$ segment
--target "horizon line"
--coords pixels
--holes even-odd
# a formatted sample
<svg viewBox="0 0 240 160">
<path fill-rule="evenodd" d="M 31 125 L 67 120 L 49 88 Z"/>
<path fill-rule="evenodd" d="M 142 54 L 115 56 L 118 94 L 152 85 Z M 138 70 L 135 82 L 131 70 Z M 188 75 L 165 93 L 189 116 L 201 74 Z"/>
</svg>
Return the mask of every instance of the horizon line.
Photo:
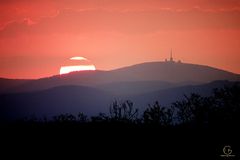
<svg viewBox="0 0 240 160">
<path fill-rule="evenodd" d="M 20 78 L 14 77 L 16 78 L 12 77 L 14 78 L 8 77 L 0 77 L 0 79 L 15 80 L 37 80 L 41 79 L 54 77 L 58 76 L 62 76 L 67 75 L 72 73 L 89 72 L 104 71 L 102 72 L 106 71 L 105 72 L 117 70 L 134 66 L 148 63 L 160 63 L 177 64 L 184 64 L 195 65 L 204 66 L 216 69 L 227 72 L 238 75 L 240 75 L 240 73 L 233 72 L 228 70 L 212 66 L 204 64 L 200 64 L 190 63 L 183 62 L 179 60 L 177 61 L 173 61 L 175 60 L 171 61 L 172 60 L 167 61 L 166 60 L 164 61 L 149 61 L 137 63 L 114 68 L 109 70 L 100 69 L 96 68 L 96 70 L 92 70 L 78 71 L 72 72 L 65 74 L 62 75 L 56 74 L 51 75 L 47 76 L 47 75 L 42 77 L 30 78 Z"/>
</svg>

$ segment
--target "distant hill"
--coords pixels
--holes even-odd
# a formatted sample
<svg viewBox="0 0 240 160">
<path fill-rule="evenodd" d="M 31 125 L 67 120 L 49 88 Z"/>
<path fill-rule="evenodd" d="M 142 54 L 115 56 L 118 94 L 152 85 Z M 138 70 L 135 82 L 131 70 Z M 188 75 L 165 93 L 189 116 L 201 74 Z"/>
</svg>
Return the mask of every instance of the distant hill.
<svg viewBox="0 0 240 160">
<path fill-rule="evenodd" d="M 95 85 L 95 89 L 96 88 L 109 92 L 113 95 L 118 96 L 123 96 L 138 95 L 141 93 L 147 93 L 155 91 L 162 89 L 172 88 L 183 85 L 184 84 L 179 84 L 166 82 L 162 81 L 127 81 L 125 82 L 115 82 L 104 84 Z"/>
<path fill-rule="evenodd" d="M 78 112 L 82 112 L 88 115 L 96 115 L 100 112 L 108 113 L 110 104 L 115 100 L 130 100 L 134 102 L 134 106 L 138 108 L 142 111 L 146 108 L 148 104 L 152 104 L 157 101 L 164 105 L 168 105 L 177 100 L 184 98 L 184 94 L 188 95 L 191 93 L 198 93 L 204 96 L 210 95 L 213 88 L 220 88 L 226 85 L 233 85 L 235 82 L 223 81 L 214 82 L 202 85 L 192 85 L 172 88 L 164 89 L 163 88 L 156 91 L 147 93 L 143 92 L 138 95 L 114 95 L 113 93 L 89 87 L 79 86 L 67 86 L 57 87 L 49 89 L 42 91 L 38 91 L 26 93 L 19 93 L 0 95 L 0 118 L 2 119 L 30 117 L 34 115 L 37 117 L 41 117 L 45 116 L 50 117 L 59 114 L 64 113 L 68 113 L 77 114 Z"/>
<path fill-rule="evenodd" d="M 109 71 L 83 71 L 34 80 L 22 80 L 0 79 L 0 118 L 14 118 L 35 115 L 39 117 L 44 115 L 50 117 L 57 114 L 66 113 L 72 113 L 83 112 L 89 115 L 95 115 L 101 112 L 108 112 L 109 105 L 115 100 L 124 100 L 128 99 L 133 101 L 136 107 L 142 110 L 150 103 L 153 103 L 158 100 L 162 105 L 168 105 L 177 100 L 181 100 L 184 94 L 197 93 L 204 95 L 209 95 L 213 88 L 217 88 L 233 84 L 233 81 L 240 81 L 240 75 L 207 66 L 191 64 L 171 62 L 150 62 L 126 67 Z"/>
<path fill-rule="evenodd" d="M 109 105 L 112 100 L 111 95 L 106 92 L 96 89 L 88 87 L 78 86 L 60 86 L 62 87 L 57 87 L 46 90 L 26 93 L 20 93 L 1 95 L 0 98 L 0 119 L 12 119 L 28 117 L 34 116 L 43 118 L 43 116 L 50 117 L 58 114 L 69 113 L 77 114 L 79 112 L 83 112 L 89 115 L 97 114 L 100 112 L 107 112 L 109 108 Z"/>
<path fill-rule="evenodd" d="M 0 87 L 6 84 L 7 92 L 11 93 L 14 92 L 20 92 L 42 90 L 47 89 L 58 86 L 69 85 L 76 85 L 93 87 L 105 85 L 108 90 L 111 90 L 120 85 L 124 83 L 128 83 L 130 85 L 131 82 L 139 82 L 139 84 L 143 82 L 146 84 L 146 82 L 164 82 L 174 84 L 174 83 L 178 84 L 199 84 L 208 83 L 212 81 L 221 80 L 240 81 L 240 75 L 236 74 L 226 71 L 207 66 L 183 63 L 171 62 L 148 62 L 118 69 L 109 71 L 84 71 L 76 72 L 64 75 L 59 75 L 51 77 L 34 80 L 30 81 L 26 83 L 21 83 L 16 80 L 13 82 L 18 85 L 11 86 L 4 82 L 4 84 L 0 81 Z M 0 93 L 6 93 L 6 89 L 4 90 L 0 90 Z M 123 88 L 127 86 L 122 85 Z M 120 84 L 115 86 L 114 84 Z M 113 86 L 110 89 L 109 86 Z"/>
<path fill-rule="evenodd" d="M 240 80 L 240 75 L 236 74 L 226 71 L 211 67 L 202 65 L 190 64 L 185 63 L 169 62 L 149 62 L 147 63 L 139 64 L 111 71 L 112 75 L 120 79 L 127 78 L 130 80 L 136 81 L 140 79 L 145 81 L 150 80 L 158 80 L 175 83 L 188 82 L 186 81 L 195 82 L 206 83 L 217 80 L 229 80 L 236 81 Z"/>
<path fill-rule="evenodd" d="M 221 81 L 214 81 L 206 84 L 196 85 L 188 85 L 179 87 L 164 89 L 152 92 L 146 93 L 141 94 L 132 96 L 126 96 L 125 99 L 130 99 L 134 101 L 137 107 L 142 108 L 146 107 L 149 104 L 151 104 L 157 101 L 162 105 L 170 106 L 172 102 L 173 102 L 184 99 L 185 94 L 187 96 L 188 96 L 193 93 L 199 94 L 203 96 L 209 96 L 213 93 L 213 89 L 225 87 L 223 86 L 232 86 L 232 85 L 237 83 L 240 84 L 239 82 Z"/>
<path fill-rule="evenodd" d="M 26 80 L 16 79 L 12 79 L 0 78 L 0 94 L 3 93 L 5 93 L 11 90 L 16 87 L 20 86 L 28 82 L 33 81 L 31 80 Z"/>
</svg>

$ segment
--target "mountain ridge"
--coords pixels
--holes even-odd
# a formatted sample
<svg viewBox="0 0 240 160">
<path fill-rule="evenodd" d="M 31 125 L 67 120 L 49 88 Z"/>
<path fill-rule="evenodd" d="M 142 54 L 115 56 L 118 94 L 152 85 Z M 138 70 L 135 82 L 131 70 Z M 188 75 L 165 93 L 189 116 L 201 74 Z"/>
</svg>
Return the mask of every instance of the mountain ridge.
<svg viewBox="0 0 240 160">
<path fill-rule="evenodd" d="M 220 88 L 231 85 L 235 84 L 237 82 L 223 81 L 217 81 L 209 83 L 198 85 L 188 85 L 180 87 L 165 89 L 160 90 L 147 93 L 143 93 L 138 95 L 128 96 L 123 96 L 115 95 L 110 92 L 90 87 L 82 86 L 75 86 L 73 85 L 56 87 L 40 91 L 36 91 L 25 93 L 12 93 L 8 94 L 0 95 L 0 119 L 12 119 L 30 117 L 33 115 L 39 118 L 43 118 L 44 115 L 49 118 L 56 115 L 64 113 L 68 113 L 75 114 L 82 112 L 88 115 L 96 115 L 101 112 L 104 113 L 108 113 L 109 108 L 113 101 L 117 100 L 121 102 L 123 100 L 128 100 L 133 101 L 135 107 L 143 111 L 149 104 L 153 104 L 155 101 L 159 101 L 159 104 L 166 106 L 168 106 L 172 103 L 178 100 L 182 100 L 184 97 L 184 95 L 189 95 L 192 93 L 196 93 L 205 96 L 211 95 L 213 88 Z"/>
<path fill-rule="evenodd" d="M 0 89 L 0 94 L 8 92 L 10 93 L 17 92 L 23 92 L 41 90 L 63 85 L 72 85 L 89 86 L 89 87 L 103 84 L 121 82 L 149 81 L 162 81 L 170 83 L 183 83 L 187 82 L 202 83 L 206 83 L 217 80 L 221 80 L 240 81 L 240 75 L 219 69 L 207 66 L 187 63 L 171 62 L 147 62 L 117 69 L 108 71 L 103 71 L 99 70 L 93 71 L 83 71 L 75 72 L 63 75 L 56 75 L 51 77 L 43 78 L 35 80 L 30 80 L 25 83 L 11 87 L 5 87 L 5 89 Z M 0 86 L 4 86 L 3 85 L 0 80 Z M 15 82 L 18 83 L 18 81 Z"/>
</svg>

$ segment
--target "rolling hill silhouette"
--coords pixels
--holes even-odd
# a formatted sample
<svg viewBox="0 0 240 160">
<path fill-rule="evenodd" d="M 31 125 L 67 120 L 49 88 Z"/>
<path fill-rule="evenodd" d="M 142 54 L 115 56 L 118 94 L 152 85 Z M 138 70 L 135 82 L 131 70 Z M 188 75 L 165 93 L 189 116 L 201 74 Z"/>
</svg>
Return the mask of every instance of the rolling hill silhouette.
<svg viewBox="0 0 240 160">
<path fill-rule="evenodd" d="M 31 80 L 26 80 L 16 79 L 12 79 L 0 78 L 0 94 L 3 93 L 11 92 L 12 89 L 16 87 L 20 86 L 28 82 L 33 81 Z"/>
<path fill-rule="evenodd" d="M 148 63 L 139 64 L 128 67 L 122 68 L 115 70 L 111 71 L 113 75 L 118 78 L 124 77 L 124 78 L 128 77 L 132 80 L 158 80 L 175 83 L 186 82 L 195 82 L 206 83 L 217 80 L 232 80 L 234 81 L 239 80 L 240 76 L 236 74 L 222 70 L 207 66 L 201 65 L 183 63 L 169 62 L 146 62 Z"/>
<path fill-rule="evenodd" d="M 80 86 L 63 86 L 59 87 L 55 87 L 47 90 L 32 92 L 25 93 L 21 93 L 7 94 L 0 96 L 0 115 L 1 119 L 15 119 L 29 117 L 35 116 L 33 117 L 43 118 L 44 116 L 49 117 L 60 114 L 65 113 L 71 113 L 76 114 L 80 112 L 83 112 L 89 115 L 97 114 L 100 112 L 104 112 L 108 111 L 109 105 L 112 99 L 110 94 L 106 92 L 96 89 L 88 87 Z"/>
<path fill-rule="evenodd" d="M 240 75 L 207 66 L 191 64 L 171 62 L 150 62 L 126 67 L 109 71 L 83 71 L 34 80 L 20 80 L 0 79 L 0 119 L 13 119 L 27 117 L 34 115 L 37 117 L 41 117 L 45 116 L 50 117 L 57 114 L 68 113 L 77 114 L 79 111 L 89 115 L 95 115 L 101 112 L 107 112 L 111 103 L 115 100 L 131 100 L 135 103 L 135 107 L 141 110 L 145 109 L 147 105 L 158 101 L 164 105 L 169 105 L 177 100 L 181 100 L 185 94 L 198 93 L 204 96 L 211 94 L 212 88 L 219 88 L 225 85 L 230 85 L 236 81 L 240 81 Z"/>
<path fill-rule="evenodd" d="M 115 82 L 103 84 L 100 84 L 93 87 L 109 92 L 113 95 L 116 96 L 121 96 L 119 97 L 126 96 L 137 95 L 140 93 L 146 93 L 156 91 L 162 89 L 172 88 L 183 85 L 184 84 L 177 84 L 168 82 L 160 81 L 127 81 L 123 82 Z"/>
<path fill-rule="evenodd" d="M 0 93 L 5 93 L 33 91 L 48 89 L 54 87 L 66 85 L 76 85 L 93 87 L 106 86 L 106 88 L 110 88 L 108 86 L 118 87 L 119 85 L 114 86 L 113 84 L 127 83 L 131 82 L 133 86 L 133 82 L 142 83 L 149 88 L 154 88 L 156 80 L 163 84 L 169 83 L 174 84 L 174 83 L 179 84 L 185 85 L 190 84 L 199 84 L 208 83 L 212 81 L 221 80 L 240 81 L 240 75 L 207 66 L 191 64 L 184 63 L 168 62 L 147 62 L 149 63 L 144 63 L 126 67 L 114 70 L 106 71 L 84 71 L 69 73 L 71 74 L 53 76 L 53 77 L 44 78 L 36 80 L 25 81 L 13 80 L 8 80 L 17 85 L 8 85 L 7 80 L 3 81 L 5 82 L 0 81 L 0 86 L 4 86 L 6 89 L 0 89 Z M 155 83 L 147 83 L 153 81 Z M 151 90 L 146 89 L 146 92 Z"/>
<path fill-rule="evenodd" d="M 1 95 L 0 98 L 0 116 L 2 120 L 16 119 L 21 118 L 34 116 L 39 118 L 43 118 L 45 116 L 49 118 L 55 115 L 63 113 L 70 113 L 75 115 L 80 112 L 82 112 L 88 115 L 96 115 L 101 112 L 107 114 L 111 103 L 115 100 L 124 100 L 129 99 L 134 102 L 134 106 L 142 111 L 150 104 L 154 103 L 155 101 L 159 101 L 161 104 L 170 106 L 170 104 L 176 101 L 184 98 L 184 95 L 189 95 L 192 93 L 197 93 L 203 96 L 207 96 L 212 93 L 212 89 L 232 85 L 234 84 L 234 82 L 224 81 L 216 81 L 201 85 L 192 85 L 173 88 L 164 89 L 160 89 L 157 91 L 146 93 L 139 93 L 139 95 L 133 95 L 129 96 L 123 95 L 117 95 L 117 96 L 112 93 L 93 88 L 81 86 L 67 86 L 55 87 L 47 90 L 24 93 L 16 93 Z"/>
<path fill-rule="evenodd" d="M 182 100 L 185 96 L 189 96 L 193 93 L 200 94 L 198 95 L 205 96 L 209 96 L 213 93 L 213 89 L 227 87 L 229 87 L 236 83 L 237 82 L 223 81 L 214 81 L 209 83 L 198 85 L 189 85 L 176 87 L 174 88 L 160 89 L 157 91 L 150 92 L 132 96 L 126 96 L 125 99 L 130 99 L 137 103 L 135 104 L 141 108 L 153 103 L 156 101 L 160 102 L 160 104 L 166 106 L 170 106 L 173 102 Z"/>
</svg>

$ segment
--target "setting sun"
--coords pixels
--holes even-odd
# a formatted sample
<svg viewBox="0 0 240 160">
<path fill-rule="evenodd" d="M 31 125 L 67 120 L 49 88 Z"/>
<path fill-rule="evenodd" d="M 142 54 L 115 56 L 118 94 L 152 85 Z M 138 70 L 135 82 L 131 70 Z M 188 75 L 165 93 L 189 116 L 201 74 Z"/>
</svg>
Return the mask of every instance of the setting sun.
<svg viewBox="0 0 240 160">
<path fill-rule="evenodd" d="M 60 68 L 60 75 L 65 74 L 72 72 L 80 71 L 95 70 L 96 70 L 96 68 L 93 64 L 89 64 L 90 62 L 87 58 L 81 57 L 72 57 L 71 59 L 70 57 L 71 63 L 74 61 L 76 62 L 77 60 L 78 64 L 77 65 L 73 65 L 63 66 Z"/>
</svg>

